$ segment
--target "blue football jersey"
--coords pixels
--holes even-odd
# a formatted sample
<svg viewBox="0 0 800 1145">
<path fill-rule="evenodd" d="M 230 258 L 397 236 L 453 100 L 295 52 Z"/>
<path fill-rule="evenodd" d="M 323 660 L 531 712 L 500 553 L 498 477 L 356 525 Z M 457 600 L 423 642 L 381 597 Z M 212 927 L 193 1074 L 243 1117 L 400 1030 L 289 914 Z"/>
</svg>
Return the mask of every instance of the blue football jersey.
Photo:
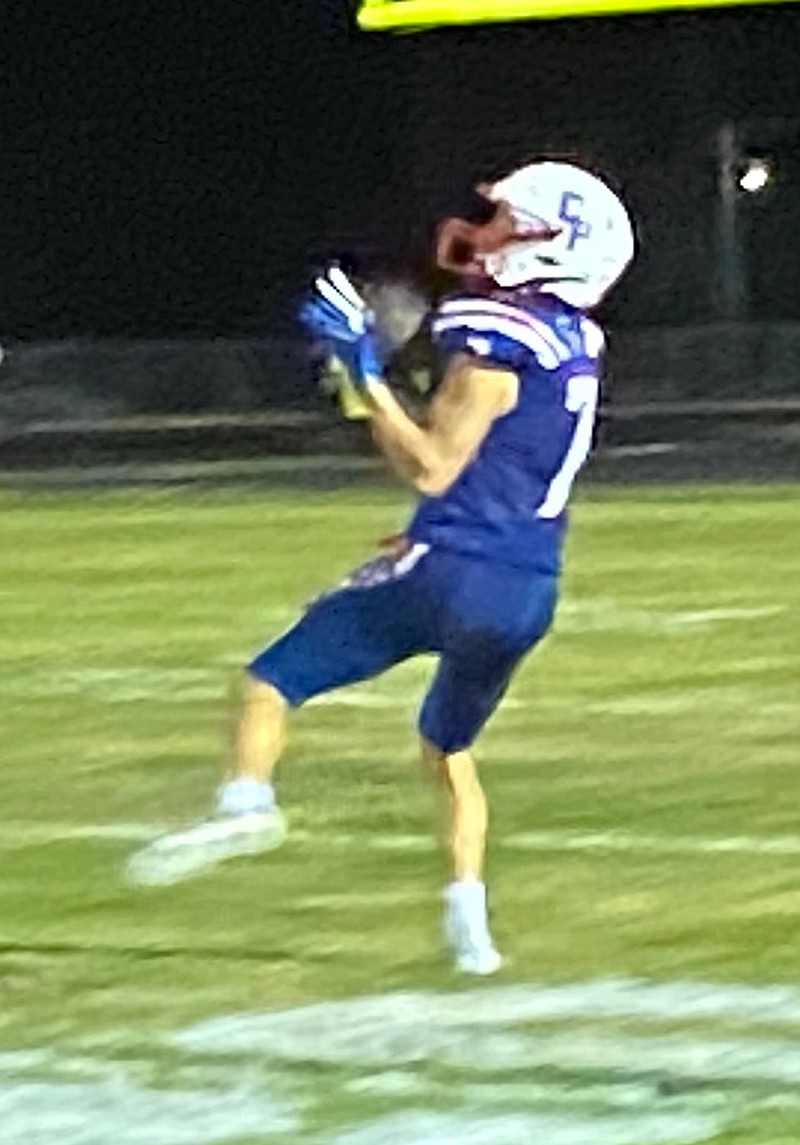
<svg viewBox="0 0 800 1145">
<path fill-rule="evenodd" d="M 515 371 L 520 381 L 516 408 L 494 422 L 476 455 L 444 494 L 422 498 L 407 532 L 413 540 L 543 572 L 558 573 L 566 521 L 565 509 L 575 476 L 590 452 L 598 400 L 599 372 L 605 337 L 597 324 L 555 298 L 538 296 L 530 300 L 510 302 L 462 295 L 445 301 L 434 315 L 432 337 L 446 355 L 465 351 L 495 365 Z"/>
</svg>

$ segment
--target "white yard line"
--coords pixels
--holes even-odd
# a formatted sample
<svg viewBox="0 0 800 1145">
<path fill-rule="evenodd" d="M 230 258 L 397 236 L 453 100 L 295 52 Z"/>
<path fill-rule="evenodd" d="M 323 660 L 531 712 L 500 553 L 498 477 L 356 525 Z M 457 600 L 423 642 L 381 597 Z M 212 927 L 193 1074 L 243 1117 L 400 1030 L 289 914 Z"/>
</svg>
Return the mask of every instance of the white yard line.
<svg viewBox="0 0 800 1145">
<path fill-rule="evenodd" d="M 390 906 L 399 906 L 424 902 L 429 896 L 429 891 L 421 886 L 418 890 L 388 890 L 345 893 L 339 892 L 319 893 L 312 895 L 300 896 L 292 901 L 292 908 L 303 910 L 317 910 L 321 909 L 334 910 L 354 908 L 359 909 L 371 906 L 384 908 Z"/>
<path fill-rule="evenodd" d="M 498 845 L 515 851 L 626 853 L 669 855 L 705 855 L 800 856 L 800 836 L 676 836 L 643 834 L 621 830 L 574 832 L 563 830 L 541 830 L 511 834 L 498 840 Z M 149 840 L 170 829 L 169 825 L 135 822 L 101 823 L 72 823 L 16 820 L 0 823 L 0 850 L 10 850 L 64 842 L 99 841 L 139 842 Z M 317 826 L 307 824 L 290 830 L 289 841 L 301 844 L 317 843 L 322 846 L 390 851 L 429 851 L 438 845 L 432 834 L 369 835 L 327 831 L 323 823 Z"/>
<path fill-rule="evenodd" d="M 488 1069 L 526 1068 L 545 1054 L 567 1068 L 616 1068 L 627 1049 L 626 1072 L 648 1072 L 636 1048 L 644 1046 L 653 1060 L 671 1058 L 673 1067 L 658 1066 L 668 1073 L 712 1079 L 744 1077 L 763 1080 L 800 1081 L 800 1046 L 785 1029 L 800 1024 L 800 990 L 791 986 L 760 986 L 709 981 L 654 981 L 630 977 L 605 977 L 555 984 L 523 982 L 506 986 L 482 986 L 453 993 L 419 990 L 312 1003 L 281 1010 L 227 1014 L 199 1022 L 171 1037 L 172 1044 L 192 1053 L 241 1056 L 264 1055 L 267 1059 L 394 1069 L 430 1059 L 445 1058 L 452 1062 L 474 1059 Z M 680 1031 L 655 1028 L 660 1023 L 737 1023 L 737 1037 L 716 1037 L 718 1029 Z M 643 1034 L 618 1028 L 619 1020 L 634 1020 L 657 1024 Z M 764 1039 L 754 1032 L 762 1023 L 782 1026 L 781 1038 Z M 519 1034 L 525 1041 L 492 1042 L 488 1035 L 494 1031 Z M 617 1061 L 607 1058 L 615 1046 Z M 704 1053 L 692 1054 L 698 1045 Z"/>
<path fill-rule="evenodd" d="M 89 1082 L 45 1081 L 35 1078 L 0 1082 L 0 1120 L 3 1142 L 9 1145 L 48 1145 L 60 1141 L 66 1145 L 103 1145 L 112 1141 L 117 1145 L 208 1145 L 260 1134 L 265 1126 L 273 1133 L 294 1132 L 301 1124 L 295 1105 L 266 1091 L 264 1085 L 255 1093 L 236 1084 L 235 1074 L 227 1091 L 148 1088 L 128 1076 L 124 1066 L 118 1066 L 108 1078 Z"/>
<path fill-rule="evenodd" d="M 560 983 L 520 983 L 448 992 L 417 990 L 310 1003 L 281 1010 L 221 1014 L 155 1041 L 152 1048 L 178 1055 L 172 1084 L 152 1084 L 159 1076 L 156 1058 L 108 1062 L 99 1043 L 95 1056 L 72 1056 L 57 1048 L 0 1054 L 0 1122 L 9 1145 L 47 1145 L 59 1138 L 75 1145 L 220 1145 L 253 1134 L 314 1140 L 321 1145 L 392 1145 L 399 1141 L 428 1145 L 457 1141 L 478 1145 L 515 1145 L 526 1141 L 560 1145 L 692 1145 L 756 1119 L 766 1108 L 796 1117 L 800 1076 L 800 989 L 788 986 L 610 977 Z M 308 1065 L 358 1072 L 357 1083 L 331 1072 L 330 1093 L 348 1095 L 348 1124 L 326 1132 L 309 1124 L 319 1097 L 318 1072 Z M 451 1071 L 445 1084 L 430 1076 L 430 1065 Z M 764 1025 L 780 1025 L 780 1036 L 763 1037 Z M 381 1096 L 380 1112 L 368 1099 Z"/>
<path fill-rule="evenodd" d="M 62 842 L 83 841 L 146 841 L 160 834 L 164 829 L 151 824 L 127 822 L 95 824 L 89 823 L 32 822 L 18 821 L 0 821 L 0 850 L 9 850 L 46 845 Z"/>
<path fill-rule="evenodd" d="M 561 830 L 543 830 L 515 834 L 498 839 L 498 845 L 512 850 L 542 852 L 621 852 L 672 855 L 710 855 L 793 856 L 800 855 L 800 836 L 745 836 L 717 837 L 648 835 L 624 831 L 573 832 Z M 326 835 L 324 829 L 304 832 L 304 839 L 316 839 L 325 844 L 343 846 L 357 845 L 377 850 L 399 851 L 410 850 L 427 850 L 436 846 L 435 840 L 425 835 L 385 835 L 363 838 L 348 834 Z"/>
<path fill-rule="evenodd" d="M 439 1145 L 443 1142 L 463 1142 L 467 1145 L 519 1145 L 523 1142 L 540 1142 L 549 1145 L 691 1145 L 715 1136 L 720 1127 L 720 1119 L 702 1114 L 639 1113 L 632 1115 L 589 1117 L 559 1113 L 493 1113 L 425 1111 L 413 1110 L 380 1117 L 375 1121 L 326 1139 L 325 1145 L 392 1145 L 399 1142 L 412 1142 L 416 1145 Z"/>
<path fill-rule="evenodd" d="M 644 835 L 634 832 L 619 831 L 577 832 L 544 830 L 511 835 L 500 841 L 501 845 L 516 850 L 570 852 L 580 851 L 631 852 L 671 855 L 720 855 L 729 854 L 759 856 L 800 856 L 800 836 L 743 836 L 721 837 Z"/>
</svg>

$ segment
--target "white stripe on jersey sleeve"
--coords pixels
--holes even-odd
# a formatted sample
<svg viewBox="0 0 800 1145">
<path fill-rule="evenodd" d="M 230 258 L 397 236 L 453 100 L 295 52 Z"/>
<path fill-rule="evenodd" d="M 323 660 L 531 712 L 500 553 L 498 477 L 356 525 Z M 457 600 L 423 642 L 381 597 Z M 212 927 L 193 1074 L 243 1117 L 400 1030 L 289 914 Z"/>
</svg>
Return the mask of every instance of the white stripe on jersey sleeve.
<svg viewBox="0 0 800 1145">
<path fill-rule="evenodd" d="M 605 347 L 605 336 L 603 331 L 600 326 L 589 318 L 584 317 L 581 321 L 581 331 L 587 356 L 595 360 L 599 358 L 603 352 Z"/>
<path fill-rule="evenodd" d="M 491 314 L 454 314 L 435 319 L 432 328 L 435 336 L 446 331 L 461 328 L 480 334 L 496 333 L 515 341 L 533 353 L 542 367 L 547 370 L 556 370 L 562 361 L 552 347 L 537 331 L 522 324 Z"/>
<path fill-rule="evenodd" d="M 440 307 L 438 313 L 443 317 L 458 313 L 474 313 L 493 314 L 511 321 L 520 323 L 537 332 L 561 361 L 567 361 L 571 356 L 570 349 L 559 339 L 558 335 L 543 322 L 527 312 L 511 305 L 489 299 L 464 298 L 445 301 Z"/>
</svg>

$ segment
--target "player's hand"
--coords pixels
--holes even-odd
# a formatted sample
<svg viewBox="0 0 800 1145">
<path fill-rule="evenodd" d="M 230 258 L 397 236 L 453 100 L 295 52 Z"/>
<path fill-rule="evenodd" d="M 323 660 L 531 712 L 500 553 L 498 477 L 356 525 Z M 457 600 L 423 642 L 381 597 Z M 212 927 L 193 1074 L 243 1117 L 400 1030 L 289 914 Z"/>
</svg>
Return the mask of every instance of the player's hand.
<svg viewBox="0 0 800 1145">
<path fill-rule="evenodd" d="M 299 314 L 300 321 L 316 340 L 327 343 L 330 353 L 342 363 L 356 388 L 363 389 L 368 381 L 382 382 L 383 365 L 378 349 L 373 327 L 373 317 L 366 304 L 347 277 L 338 266 L 333 266 L 315 279 L 310 297 L 302 307 Z"/>
<path fill-rule="evenodd" d="M 341 414 L 348 420 L 368 420 L 372 415 L 372 409 L 365 399 L 364 392 L 355 385 L 347 368 L 335 355 L 329 355 L 320 377 L 320 389 L 338 408 Z"/>
</svg>

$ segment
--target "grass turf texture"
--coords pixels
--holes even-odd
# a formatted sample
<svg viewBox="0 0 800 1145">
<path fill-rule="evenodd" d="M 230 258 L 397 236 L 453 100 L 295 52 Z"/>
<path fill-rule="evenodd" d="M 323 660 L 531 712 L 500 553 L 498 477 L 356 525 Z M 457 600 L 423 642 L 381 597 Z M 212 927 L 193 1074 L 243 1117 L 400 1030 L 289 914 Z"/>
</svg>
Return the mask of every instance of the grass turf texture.
<svg viewBox="0 0 800 1145">
<path fill-rule="evenodd" d="M 226 721 L 225 687 L 246 655 L 288 623 L 301 604 L 371 553 L 374 540 L 402 524 L 408 504 L 396 490 L 305 494 L 229 491 L 3 495 L 0 564 L 0 725 L 3 729 L 0 809 L 0 1052 L 35 1047 L 147 1064 L 158 1085 L 169 1087 L 184 1065 L 167 1036 L 205 1017 L 400 990 L 460 990 L 437 945 L 442 859 L 423 844 L 436 822 L 435 803 L 416 763 L 412 719 L 431 665 L 424 659 L 296 715 L 279 791 L 295 834 L 280 852 L 168 890 L 131 891 L 119 879 L 122 861 L 136 843 L 112 838 L 46 838 L 48 824 L 176 824 L 206 813 L 216 779 Z M 501 982 L 567 982 L 613 976 L 760 984 L 799 982 L 797 855 L 683 850 L 681 840 L 798 838 L 800 644 L 798 640 L 800 499 L 795 487 L 684 487 L 592 491 L 574 506 L 560 616 L 549 639 L 528 661 L 479 747 L 493 818 L 490 872 L 496 938 L 512 960 Z M 307 1105 L 302 1131 L 236 1136 L 228 1141 L 320 1142 L 406 1100 L 357 1090 L 356 1079 L 333 1087 L 319 1062 L 284 1070 L 281 1084 Z M 771 1145 L 800 1138 L 800 1109 L 731 1100 L 732 1119 L 712 1140 L 728 1145 Z M 426 1107 L 447 1109 L 453 1081 L 429 1068 Z M 621 848 L 562 848 L 557 840 L 611 832 L 624 839 Z M 502 841 L 532 830 L 553 834 L 532 851 Z M 497 1068 L 490 1074 L 494 1086 L 520 1079 Z M 719 1028 L 697 1021 L 693 1034 L 718 1035 Z"/>
</svg>

